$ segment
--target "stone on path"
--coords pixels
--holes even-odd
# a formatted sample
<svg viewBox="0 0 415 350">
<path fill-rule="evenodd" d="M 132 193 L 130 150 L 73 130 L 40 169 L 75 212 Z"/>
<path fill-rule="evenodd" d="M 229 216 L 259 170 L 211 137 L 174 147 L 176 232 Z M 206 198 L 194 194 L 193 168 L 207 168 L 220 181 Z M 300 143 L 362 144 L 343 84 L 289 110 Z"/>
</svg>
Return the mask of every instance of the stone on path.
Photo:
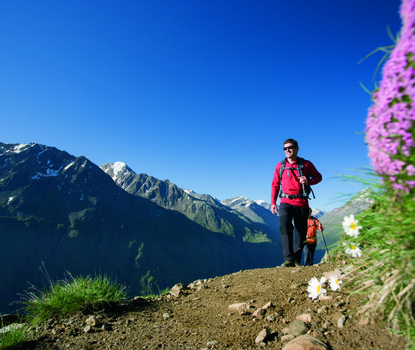
<svg viewBox="0 0 415 350">
<path fill-rule="evenodd" d="M 290 324 L 289 329 L 289 333 L 290 333 L 297 336 L 305 334 L 308 332 L 308 329 L 306 325 L 301 321 L 297 319 Z"/>
<path fill-rule="evenodd" d="M 186 287 L 183 283 L 179 283 L 172 287 L 171 294 L 172 294 L 176 296 L 177 296 L 183 291 L 187 289 L 188 289 L 187 286 Z"/>
<path fill-rule="evenodd" d="M 314 337 L 307 335 L 303 335 L 301 336 L 296 338 L 288 342 L 282 349 L 283 350 L 327 350 L 331 348 L 325 343 Z"/>
<path fill-rule="evenodd" d="M 305 323 L 311 323 L 311 314 L 303 314 L 298 316 L 295 318 Z"/>
<path fill-rule="evenodd" d="M 235 303 L 237 304 L 232 304 L 228 306 L 228 308 L 234 311 L 239 312 L 247 311 L 249 309 L 249 305 L 246 303 Z"/>
<path fill-rule="evenodd" d="M 271 334 L 269 330 L 270 329 L 265 328 L 259 333 L 255 340 L 256 345 L 257 344 L 260 343 L 265 342 L 270 335 Z"/>
<path fill-rule="evenodd" d="M 262 308 L 262 309 L 266 310 L 272 307 L 273 307 L 273 306 L 272 302 L 269 302 L 265 304 Z"/>
<path fill-rule="evenodd" d="M 266 314 L 266 310 L 262 308 L 257 309 L 253 314 L 253 317 L 257 317 L 264 316 Z"/>
<path fill-rule="evenodd" d="M 96 317 L 92 316 L 91 316 L 85 320 L 86 324 L 94 327 L 99 325 L 99 323 Z"/>
</svg>

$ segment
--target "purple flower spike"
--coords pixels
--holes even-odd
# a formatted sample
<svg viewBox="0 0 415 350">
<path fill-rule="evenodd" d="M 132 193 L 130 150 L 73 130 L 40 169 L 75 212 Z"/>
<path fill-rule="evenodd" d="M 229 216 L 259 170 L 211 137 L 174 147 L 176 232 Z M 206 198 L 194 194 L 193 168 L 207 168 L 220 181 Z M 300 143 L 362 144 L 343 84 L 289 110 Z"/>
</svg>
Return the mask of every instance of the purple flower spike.
<svg viewBox="0 0 415 350">
<path fill-rule="evenodd" d="M 414 136 L 415 128 L 415 0 L 403 0 L 400 12 L 402 20 L 402 26 L 400 38 L 384 67 L 382 73 L 382 80 L 378 91 L 373 94 L 374 104 L 369 110 L 366 126 L 366 141 L 368 145 L 370 158 L 375 169 L 382 177 L 385 182 L 392 183 L 392 188 L 399 191 L 407 192 L 411 189 L 415 189 L 415 169 L 414 165 L 415 158 L 414 154 L 415 146 Z"/>
</svg>

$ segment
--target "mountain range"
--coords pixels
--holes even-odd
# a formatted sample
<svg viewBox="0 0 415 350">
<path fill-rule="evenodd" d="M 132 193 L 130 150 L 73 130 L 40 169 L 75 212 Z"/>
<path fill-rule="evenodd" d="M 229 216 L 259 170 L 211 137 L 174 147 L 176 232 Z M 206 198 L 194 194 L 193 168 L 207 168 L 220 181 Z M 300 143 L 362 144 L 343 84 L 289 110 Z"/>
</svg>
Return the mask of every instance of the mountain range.
<svg viewBox="0 0 415 350">
<path fill-rule="evenodd" d="M 39 288 L 48 283 L 38 268 L 44 264 L 51 280 L 61 279 L 67 270 L 73 275 L 90 275 L 96 273 L 103 273 L 126 285 L 134 296 L 158 293 L 179 282 L 189 283 L 197 279 L 227 274 L 244 269 L 276 266 L 282 262 L 279 243 L 275 232 L 261 230 L 264 226 L 254 222 L 209 196 L 193 195 L 166 181 L 160 181 L 154 178 L 132 174 L 136 183 L 134 192 L 130 193 L 118 185 L 107 173 L 84 157 L 76 157 L 55 148 L 34 143 L 22 145 L 0 143 L 0 265 L 2 270 L 0 276 L 1 294 L 0 313 L 10 312 L 19 306 L 8 304 L 19 299 L 18 294 L 28 290 L 32 284 Z M 150 195 L 151 200 L 137 194 L 139 187 Z M 183 208 L 183 213 L 176 209 Z"/>
<path fill-rule="evenodd" d="M 221 201 L 209 195 L 205 194 L 200 195 L 190 190 L 185 190 L 179 187 L 167 180 L 162 181 L 146 174 L 137 174 L 123 162 L 117 162 L 113 164 L 104 164 L 100 168 L 107 173 L 114 181 L 119 186 L 127 192 L 131 194 L 145 198 L 153 202 L 166 209 L 177 211 L 183 214 L 188 218 L 197 223 L 201 226 L 213 232 L 221 233 L 234 238 L 241 239 L 246 242 L 256 243 L 263 242 L 276 242 L 275 237 L 275 227 L 270 226 L 268 222 L 261 221 L 261 216 L 255 215 L 248 215 L 227 205 L 227 201 Z M 278 218 L 274 216 L 275 220 L 273 221 L 277 226 L 279 222 Z M 270 216 L 274 215 L 269 212 Z"/>
<path fill-rule="evenodd" d="M 0 281 L 1 290 L 0 313 L 16 312 L 20 305 L 9 303 L 17 301 L 33 287 L 39 288 L 64 277 L 66 271 L 75 276 L 82 275 L 106 274 L 127 287 L 131 295 L 157 294 L 179 282 L 187 284 L 197 279 L 219 276 L 241 270 L 277 266 L 283 262 L 282 253 L 278 231 L 279 218 L 269 212 L 270 205 L 262 201 L 254 201 L 241 196 L 221 201 L 209 195 L 182 189 L 167 180 L 160 180 L 145 174 L 137 174 L 125 164 L 120 162 L 98 166 L 82 156 L 76 157 L 55 148 L 35 143 L 21 145 L 0 143 L 0 264 L 1 268 Z M 312 211 L 322 219 L 328 216 L 327 226 L 333 226 L 348 209 L 343 207 L 336 212 L 324 213 L 316 209 Z M 40 271 L 41 265 L 47 269 L 47 279 Z"/>
</svg>

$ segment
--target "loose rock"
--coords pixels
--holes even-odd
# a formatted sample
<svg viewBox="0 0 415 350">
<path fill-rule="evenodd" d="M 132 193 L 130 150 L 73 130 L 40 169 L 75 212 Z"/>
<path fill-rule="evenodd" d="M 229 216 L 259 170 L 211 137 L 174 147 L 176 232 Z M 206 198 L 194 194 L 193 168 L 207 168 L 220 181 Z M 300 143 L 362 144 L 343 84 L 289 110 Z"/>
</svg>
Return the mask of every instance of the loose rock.
<svg viewBox="0 0 415 350">
<path fill-rule="evenodd" d="M 166 320 L 172 317 L 170 313 L 164 313 L 163 315 L 163 319 Z"/>
<path fill-rule="evenodd" d="M 327 350 L 331 348 L 325 343 L 314 337 L 307 335 L 303 335 L 301 336 L 296 338 L 292 340 L 283 347 L 282 350 Z"/>
<path fill-rule="evenodd" d="M 295 318 L 305 323 L 311 323 L 311 315 L 309 314 L 303 314 L 298 316 Z"/>
<path fill-rule="evenodd" d="M 171 291 L 172 294 L 177 296 L 178 295 L 183 291 L 187 289 L 187 288 L 183 283 L 179 283 L 174 286 L 173 287 Z"/>
<path fill-rule="evenodd" d="M 249 309 L 249 305 L 246 303 L 235 303 L 237 304 L 232 304 L 228 306 L 228 308 L 236 312 L 243 312 Z"/>
<path fill-rule="evenodd" d="M 86 319 L 86 324 L 94 327 L 99 325 L 97 324 L 99 323 L 96 317 L 94 316 L 90 316 L 90 317 Z"/>
<path fill-rule="evenodd" d="M 266 314 L 266 310 L 262 308 L 261 308 L 259 309 L 258 309 L 253 313 L 253 317 L 265 316 L 264 315 Z"/>
<path fill-rule="evenodd" d="M 259 333 L 255 340 L 255 343 L 261 343 L 266 341 L 270 335 L 271 334 L 269 330 L 270 329 L 265 328 Z"/>
<path fill-rule="evenodd" d="M 290 325 L 289 329 L 290 333 L 297 336 L 302 335 L 308 332 L 308 329 L 304 323 L 304 322 L 301 321 L 296 319 Z"/>
</svg>

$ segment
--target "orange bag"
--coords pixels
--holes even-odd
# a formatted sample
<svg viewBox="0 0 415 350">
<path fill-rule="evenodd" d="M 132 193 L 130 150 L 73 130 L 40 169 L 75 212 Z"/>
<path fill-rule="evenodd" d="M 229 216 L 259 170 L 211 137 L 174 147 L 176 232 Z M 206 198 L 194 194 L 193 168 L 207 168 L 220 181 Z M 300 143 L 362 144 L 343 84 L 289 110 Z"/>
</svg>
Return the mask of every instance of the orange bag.
<svg viewBox="0 0 415 350">
<path fill-rule="evenodd" d="M 313 244 L 317 242 L 317 226 L 314 218 L 310 219 L 308 219 L 308 224 L 306 240 L 308 244 Z"/>
</svg>

